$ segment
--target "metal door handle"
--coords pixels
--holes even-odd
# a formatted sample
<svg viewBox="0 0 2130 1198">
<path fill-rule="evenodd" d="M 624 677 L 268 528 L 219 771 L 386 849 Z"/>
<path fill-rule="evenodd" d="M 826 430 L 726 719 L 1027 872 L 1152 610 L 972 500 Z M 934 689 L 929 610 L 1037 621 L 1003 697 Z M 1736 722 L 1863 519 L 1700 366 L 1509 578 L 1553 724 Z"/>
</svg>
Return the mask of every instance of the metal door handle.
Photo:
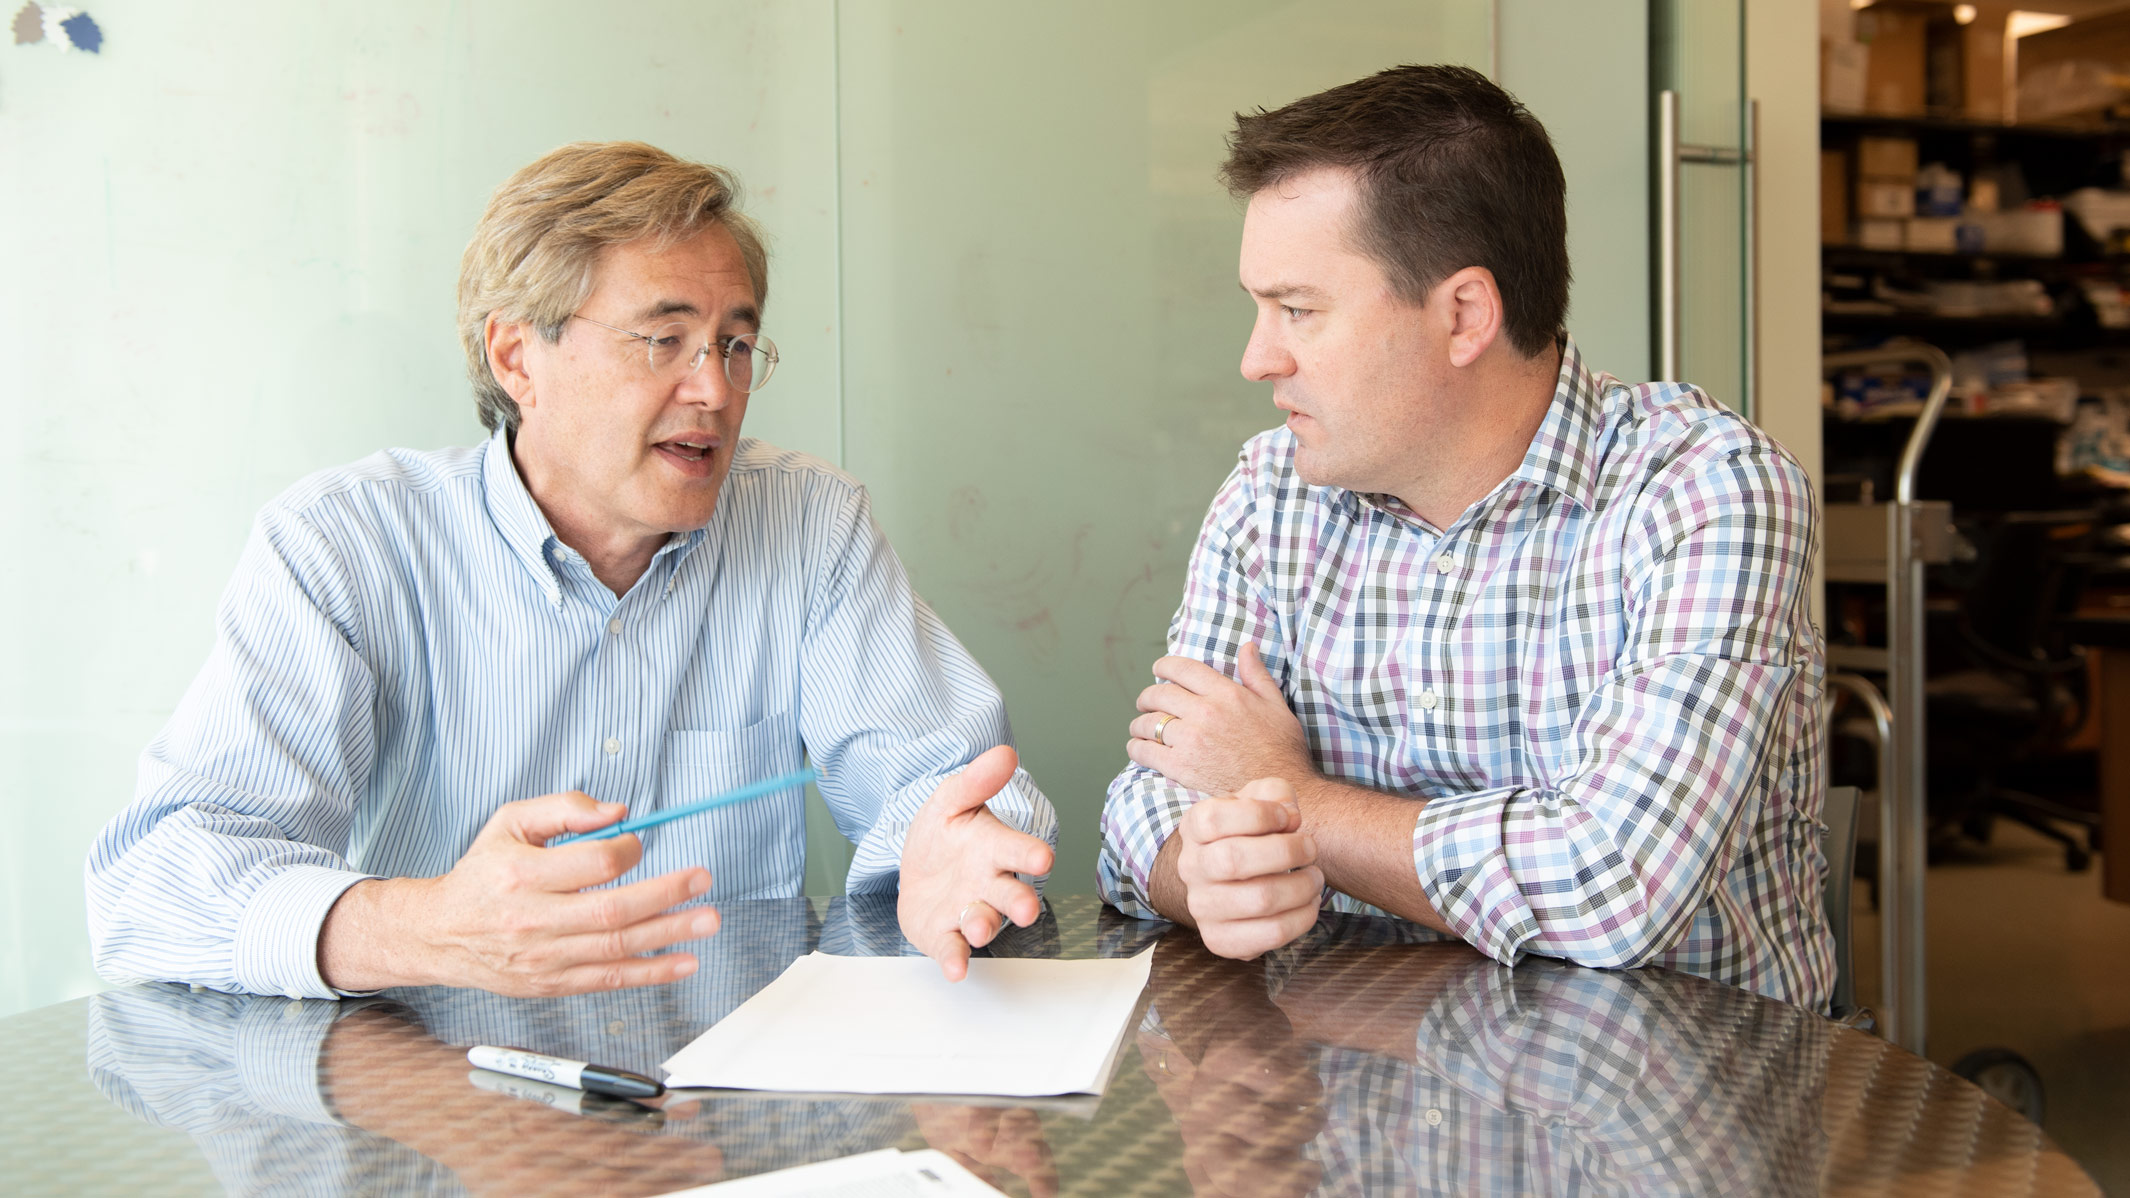
<svg viewBox="0 0 2130 1198">
<path fill-rule="evenodd" d="M 1658 93 L 1658 223 L 1657 336 L 1656 375 L 1662 381 L 1682 381 L 1681 346 L 1682 256 L 1681 245 L 1680 165 L 1684 163 L 1739 166 L 1744 194 L 1744 314 L 1747 325 L 1744 378 L 1746 390 L 1742 407 L 1748 418 L 1753 417 L 1757 370 L 1757 182 L 1753 170 L 1757 123 L 1757 101 L 1748 101 L 1748 115 L 1741 149 L 1681 143 L 1678 92 L 1667 88 Z"/>
</svg>

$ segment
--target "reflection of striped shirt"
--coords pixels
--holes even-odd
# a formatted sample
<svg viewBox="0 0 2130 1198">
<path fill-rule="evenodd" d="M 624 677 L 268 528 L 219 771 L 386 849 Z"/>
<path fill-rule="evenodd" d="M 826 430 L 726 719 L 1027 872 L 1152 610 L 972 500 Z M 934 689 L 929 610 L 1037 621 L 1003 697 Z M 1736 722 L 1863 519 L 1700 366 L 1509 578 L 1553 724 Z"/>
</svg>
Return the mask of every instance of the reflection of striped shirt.
<svg viewBox="0 0 2130 1198">
<path fill-rule="evenodd" d="M 848 890 L 894 890 L 906 826 L 942 778 L 1009 735 L 999 692 L 911 587 L 858 484 L 817 460 L 743 440 L 708 528 L 670 539 L 632 589 L 618 600 L 552 532 L 497 435 L 483 447 L 427 453 L 393 451 L 305 480 L 262 512 L 219 613 L 216 647 L 168 726 L 144 755 L 136 800 L 107 826 L 87 862 L 90 917 L 97 967 L 108 978 L 190 981 L 225 990 L 331 997 L 315 966 L 317 930 L 340 893 L 365 876 L 433 876 L 447 872 L 500 804 L 573 788 L 645 813 L 794 770 L 809 755 L 838 828 L 855 843 Z M 712 900 L 797 895 L 805 869 L 803 796 L 792 791 L 674 822 L 643 834 L 645 855 L 631 880 L 699 864 L 713 872 Z M 1005 822 L 1055 843 L 1055 813 L 1023 773 L 991 805 Z"/>
<path fill-rule="evenodd" d="M 447 1167 L 416 1150 L 346 1124 L 330 1098 L 350 1080 L 327 1074 L 322 1049 L 332 1026 L 353 1004 L 306 1003 L 144 985 L 100 994 L 90 1000 L 87 1055 L 90 1076 L 107 1097 L 146 1123 L 176 1128 L 191 1135 L 229 1194 L 464 1194 L 467 1190 Z M 416 1023 L 440 1046 L 405 1040 L 380 1051 L 418 1054 L 485 1044 L 520 1045 L 660 1076 L 659 1064 L 814 948 L 854 956 L 903 948 L 890 898 L 831 899 L 824 919 L 804 900 L 729 903 L 722 933 L 697 947 L 703 968 L 678 983 L 554 999 L 510 999 L 476 991 L 432 988 L 387 991 L 387 1008 Z M 658 1134 L 717 1144 L 731 1178 L 897 1145 L 914 1132 L 906 1104 L 890 1099 L 827 1100 L 743 1092 L 709 1096 L 695 1116 L 665 1124 Z M 469 1089 L 437 1096 L 438 1123 L 457 1123 L 467 1154 L 502 1161 L 526 1149 L 511 1115 L 515 1099 Z M 648 1145 L 639 1167 L 662 1159 L 656 1145 Z"/>
<path fill-rule="evenodd" d="M 1254 642 L 1303 725 L 1322 773 L 1379 790 L 1425 798 L 1412 844 L 1415 869 L 1433 905 L 1462 937 L 1503 963 L 1534 952 L 1592 965 L 1661 964 L 1814 1006 L 1826 1002 L 1833 982 L 1831 940 L 1821 909 L 1820 641 L 1807 606 L 1816 513 L 1804 472 L 1760 431 L 1691 388 L 1663 383 L 1632 387 L 1588 370 L 1566 341 L 1555 399 L 1519 469 L 1442 531 L 1390 498 L 1302 484 L 1293 470 L 1293 436 L 1282 428 L 1252 438 L 1212 506 L 1195 549 L 1168 648 L 1233 674 L 1241 643 Z M 1197 794 L 1136 765 L 1113 782 L 1105 812 L 1100 886 L 1127 913 L 1151 917 L 1146 880 L 1155 855 Z"/>
</svg>

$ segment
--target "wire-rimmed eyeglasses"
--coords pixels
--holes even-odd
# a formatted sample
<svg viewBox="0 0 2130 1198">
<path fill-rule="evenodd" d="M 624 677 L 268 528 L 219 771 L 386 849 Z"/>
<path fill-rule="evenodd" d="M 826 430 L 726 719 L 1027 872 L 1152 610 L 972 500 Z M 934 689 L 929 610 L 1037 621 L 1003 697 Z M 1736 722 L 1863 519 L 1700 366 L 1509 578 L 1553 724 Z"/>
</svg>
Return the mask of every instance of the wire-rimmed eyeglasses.
<svg viewBox="0 0 2130 1198">
<path fill-rule="evenodd" d="M 645 342 L 645 364 L 655 375 L 676 379 L 693 374 L 714 353 L 722 357 L 725 376 L 736 389 L 750 394 L 766 386 L 780 358 L 774 342 L 760 333 L 747 333 L 705 340 L 690 353 L 687 347 L 699 336 L 684 322 L 667 323 L 647 334 L 612 325 L 574 313 L 573 317 Z"/>
</svg>

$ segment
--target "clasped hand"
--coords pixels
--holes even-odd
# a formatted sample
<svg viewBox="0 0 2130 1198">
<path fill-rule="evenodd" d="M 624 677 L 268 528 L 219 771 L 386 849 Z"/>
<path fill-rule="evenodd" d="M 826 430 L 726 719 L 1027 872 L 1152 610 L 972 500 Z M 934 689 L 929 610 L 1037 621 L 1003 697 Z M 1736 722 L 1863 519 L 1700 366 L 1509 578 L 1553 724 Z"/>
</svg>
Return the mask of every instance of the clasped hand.
<svg viewBox="0 0 2130 1198">
<path fill-rule="evenodd" d="M 1208 797 L 1193 805 L 1161 852 L 1173 862 L 1186 911 L 1208 949 L 1222 956 L 1248 960 L 1289 942 L 1314 925 L 1325 881 L 1314 840 L 1305 830 L 1296 785 L 1316 776 L 1304 731 L 1253 645 L 1245 643 L 1237 657 L 1238 679 L 1233 681 L 1203 662 L 1167 655 L 1153 665 L 1158 682 L 1141 693 L 1127 749 L 1132 760 Z"/>
</svg>

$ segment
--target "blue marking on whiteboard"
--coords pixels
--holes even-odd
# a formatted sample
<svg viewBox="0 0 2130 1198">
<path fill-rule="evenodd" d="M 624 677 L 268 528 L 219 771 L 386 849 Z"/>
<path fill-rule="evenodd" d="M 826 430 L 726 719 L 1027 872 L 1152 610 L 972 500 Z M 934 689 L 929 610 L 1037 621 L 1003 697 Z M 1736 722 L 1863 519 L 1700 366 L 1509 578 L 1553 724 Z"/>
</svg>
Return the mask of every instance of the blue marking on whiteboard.
<svg viewBox="0 0 2130 1198">
<path fill-rule="evenodd" d="M 72 47 L 92 53 L 99 53 L 103 35 L 95 22 L 86 12 L 69 18 L 60 23 Z"/>
</svg>

